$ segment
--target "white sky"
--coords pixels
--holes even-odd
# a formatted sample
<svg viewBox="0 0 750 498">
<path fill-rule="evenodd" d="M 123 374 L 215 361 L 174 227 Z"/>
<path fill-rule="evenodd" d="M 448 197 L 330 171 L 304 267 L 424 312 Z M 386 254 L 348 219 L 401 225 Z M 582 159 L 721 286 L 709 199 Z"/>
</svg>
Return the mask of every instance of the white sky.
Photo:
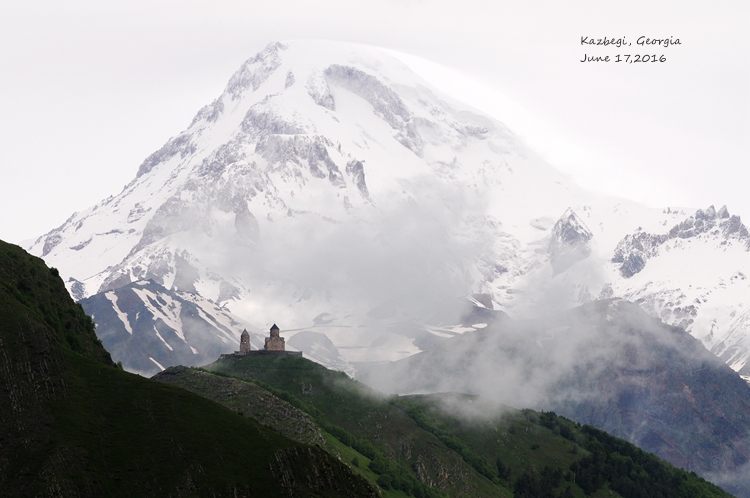
<svg viewBox="0 0 750 498">
<path fill-rule="evenodd" d="M 186 127 L 199 108 L 216 98 L 239 65 L 273 40 L 320 38 L 375 45 L 415 56 L 407 59 L 442 89 L 502 120 L 552 163 L 592 190 L 632 198 L 654 206 L 728 204 L 730 212 L 750 217 L 750 76 L 750 3 L 745 0 L 682 1 L 605 1 L 355 0 L 197 1 L 131 0 L 124 2 L 84 0 L 3 0 L 0 9 L 0 239 L 15 242 L 37 236 L 61 224 L 68 216 L 120 191 L 132 179 L 144 158 Z M 682 45 L 644 49 L 635 45 L 624 49 L 580 46 L 580 37 L 624 37 L 632 43 L 640 36 L 680 38 Z M 579 63 L 584 54 L 613 56 L 618 53 L 665 54 L 665 63 Z"/>
</svg>

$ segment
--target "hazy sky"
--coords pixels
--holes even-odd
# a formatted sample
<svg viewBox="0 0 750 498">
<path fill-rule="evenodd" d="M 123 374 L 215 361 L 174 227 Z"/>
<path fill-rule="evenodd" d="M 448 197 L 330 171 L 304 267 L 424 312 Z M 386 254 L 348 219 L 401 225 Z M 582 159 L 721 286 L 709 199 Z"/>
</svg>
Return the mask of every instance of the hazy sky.
<svg viewBox="0 0 750 498">
<path fill-rule="evenodd" d="M 591 190 L 632 198 L 655 206 L 728 204 L 731 212 L 750 217 L 750 151 L 750 56 L 750 4 L 746 0 L 698 1 L 424 1 L 321 0 L 311 1 L 190 1 L 130 0 L 126 2 L 5 0 L 0 6 L 0 237 L 13 243 L 42 234 L 62 223 L 68 216 L 120 191 L 133 177 L 144 158 L 186 127 L 199 108 L 216 98 L 239 65 L 273 40 L 320 38 L 375 45 L 422 58 L 409 60 L 444 90 L 495 115 L 549 160 Z M 666 62 L 627 63 L 579 62 L 586 55 L 664 54 Z M 631 47 L 581 46 L 581 38 L 625 38 Z M 679 39 L 681 45 L 638 47 L 638 37 Z"/>
</svg>

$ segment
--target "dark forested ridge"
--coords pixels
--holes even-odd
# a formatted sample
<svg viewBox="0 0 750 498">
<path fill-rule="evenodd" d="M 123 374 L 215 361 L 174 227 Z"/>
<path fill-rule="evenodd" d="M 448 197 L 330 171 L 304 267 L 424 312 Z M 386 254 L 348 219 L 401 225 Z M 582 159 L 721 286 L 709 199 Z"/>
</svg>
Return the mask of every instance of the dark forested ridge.
<svg viewBox="0 0 750 498">
<path fill-rule="evenodd" d="M 506 315 L 484 310 L 480 319 L 487 327 L 443 342 L 431 349 L 387 365 L 357 372 L 357 377 L 376 388 L 399 392 L 470 392 L 515 406 L 524 406 L 556 412 L 578 422 L 585 423 L 627 440 L 681 468 L 693 471 L 743 498 L 750 498 L 750 388 L 742 378 L 683 329 L 667 325 L 644 312 L 637 304 L 620 299 L 607 299 L 588 303 L 576 308 L 527 320 L 511 320 Z"/>
<path fill-rule="evenodd" d="M 694 474 L 681 471 L 630 444 L 588 426 L 582 426 L 554 414 L 487 405 L 480 397 L 462 395 L 387 396 L 301 357 L 265 357 L 227 358 L 204 369 L 171 368 L 156 377 L 160 383 L 124 372 L 114 364 L 94 334 L 93 323 L 70 298 L 56 272 L 15 246 L 0 243 L 0 482 L 3 496 L 122 496 L 343 497 L 378 496 L 395 497 L 496 496 L 576 497 L 591 496 L 653 497 L 730 496 Z"/>
<path fill-rule="evenodd" d="M 377 496 L 376 490 L 342 463 L 319 448 L 295 442 L 253 420 L 187 391 L 129 374 L 116 367 L 94 335 L 92 322 L 70 298 L 56 271 L 13 245 L 0 242 L 0 490 L 3 497 L 40 496 L 93 497 L 229 496 L 233 497 L 314 496 Z"/>
<path fill-rule="evenodd" d="M 358 467 L 370 471 L 369 478 L 378 484 L 386 495 L 398 492 L 394 496 L 506 496 L 562 497 L 575 496 L 670 497 L 727 497 L 731 495 L 693 473 L 685 472 L 623 440 L 589 426 L 583 426 L 550 412 L 521 411 L 487 402 L 476 396 L 453 394 L 386 396 L 346 376 L 299 357 L 236 357 L 217 361 L 205 370 L 180 368 L 167 370 L 155 378 L 185 386 L 191 385 L 195 392 L 218 392 L 206 376 L 214 371 L 216 385 L 224 384 L 227 377 L 255 384 L 309 415 L 327 435 L 351 451 Z M 241 389 L 236 388 L 223 391 L 224 403 L 238 409 L 255 410 L 249 401 L 237 394 Z"/>
<path fill-rule="evenodd" d="M 41 259 L 31 255 L 18 246 L 0 241 L 0 284 L 7 298 L 26 308 L 28 317 L 45 325 L 53 331 L 63 346 L 95 361 L 109 365 L 113 364 L 110 355 L 104 348 L 96 335 L 91 317 L 87 316 L 80 305 L 73 302 L 56 269 L 47 267 Z"/>
<path fill-rule="evenodd" d="M 489 476 L 494 474 L 513 483 L 515 496 L 554 497 L 576 496 L 575 487 L 587 495 L 593 495 L 606 490 L 627 498 L 654 496 L 664 497 L 725 496 L 729 494 L 708 483 L 694 473 L 685 472 L 621 439 L 612 436 L 591 426 L 575 423 L 552 412 L 538 412 L 531 410 L 506 410 L 501 415 L 477 416 L 477 408 L 489 413 L 489 407 L 473 396 L 446 394 L 395 397 L 393 402 L 402 407 L 423 427 L 435 434 Z M 460 416 L 459 401 L 481 405 L 470 409 L 469 419 Z M 513 442 L 513 438 L 523 440 L 520 445 Z M 524 441 L 530 431 L 532 438 Z"/>
</svg>

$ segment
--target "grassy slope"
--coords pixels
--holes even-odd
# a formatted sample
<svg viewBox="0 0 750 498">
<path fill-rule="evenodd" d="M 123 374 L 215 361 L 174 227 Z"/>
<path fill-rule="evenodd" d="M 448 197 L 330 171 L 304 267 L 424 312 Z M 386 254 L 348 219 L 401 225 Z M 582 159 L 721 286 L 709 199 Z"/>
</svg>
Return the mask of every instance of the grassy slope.
<svg viewBox="0 0 750 498">
<path fill-rule="evenodd" d="M 170 494 L 206 496 L 213 492 L 229 496 L 235 492 L 249 496 L 282 496 L 281 486 L 269 470 L 269 463 L 277 451 L 301 446 L 271 429 L 187 391 L 92 363 L 76 355 L 67 354 L 69 367 L 63 376 L 70 389 L 66 399 L 55 402 L 52 409 L 58 423 L 55 432 L 65 446 L 83 449 L 86 454 L 86 468 L 74 473 L 68 478 L 95 489 L 98 496 L 165 496 Z M 312 448 L 314 465 L 329 472 L 343 483 L 351 477 L 342 465 L 317 448 Z M 328 490 L 327 495 L 336 495 L 335 490 Z M 312 469 L 293 469 L 305 473 Z"/>
<path fill-rule="evenodd" d="M 511 496 L 510 491 L 497 486 L 481 475 L 458 455 L 447 447 L 431 434 L 420 429 L 404 411 L 389 403 L 383 395 L 349 378 L 341 372 L 334 372 L 303 358 L 297 357 L 247 357 L 221 360 L 207 367 L 210 371 L 254 379 L 296 397 L 304 406 L 313 407 L 314 419 L 336 426 L 360 441 L 366 441 L 391 462 L 396 462 L 400 469 L 433 488 L 450 496 Z M 398 474 L 397 469 L 393 469 L 393 474 Z M 324 424 L 324 429 L 332 430 Z"/>
<path fill-rule="evenodd" d="M 351 447 L 344 444 L 337 438 L 321 429 L 306 412 L 279 398 L 267 390 L 249 381 L 210 373 L 198 368 L 178 366 L 169 368 L 153 377 L 154 380 L 174 385 L 218 402 L 234 411 L 253 418 L 264 424 L 274 428 L 291 439 L 308 444 L 318 444 L 329 453 L 349 465 L 354 473 L 363 477 L 376 487 L 378 476 L 369 467 L 371 460 Z M 400 498 L 408 495 L 399 490 L 380 490 L 385 498 Z"/>
<path fill-rule="evenodd" d="M 122 372 L 115 367 L 93 332 L 93 324 L 71 300 L 56 272 L 15 246 L 0 242 L 0 488 L 5 496 L 51 495 L 87 496 L 282 496 L 282 481 L 297 496 L 366 496 L 374 493 L 364 480 L 354 476 L 345 465 L 317 448 L 301 445 L 250 419 L 193 394 Z M 229 359 L 213 366 L 217 371 L 254 378 L 306 411 L 339 439 L 324 431 L 325 447 L 346 462 L 358 461 L 355 471 L 370 481 L 403 477 L 403 471 L 452 496 L 510 496 L 510 483 L 516 484 L 516 496 L 542 496 L 541 481 L 557 481 L 550 496 L 583 496 L 585 488 L 595 496 L 618 496 L 610 490 L 612 482 L 594 482 L 623 466 L 637 478 L 664 473 L 663 462 L 592 428 L 581 428 L 563 419 L 529 411 L 513 413 L 501 419 L 469 424 L 442 409 L 445 400 L 434 396 L 387 398 L 344 376 L 301 358 L 260 358 Z M 623 490 L 645 496 L 728 496 L 700 478 L 671 470 L 665 483 Z M 510 476 L 497 475 L 496 457 L 510 470 Z M 389 488 L 387 496 L 406 496 L 403 492 Z M 526 491 L 519 491 L 518 482 L 527 479 Z M 423 494 L 425 489 L 412 487 L 412 493 Z M 579 482 L 570 482 L 573 469 Z"/>
<path fill-rule="evenodd" d="M 496 407 L 482 406 L 481 401 L 473 396 L 450 394 L 403 396 L 395 398 L 393 402 L 419 421 L 420 425 L 436 434 L 470 458 L 479 460 L 478 466 L 495 464 L 499 458 L 509 473 L 509 480 L 516 482 L 525 472 L 538 481 L 544 481 L 544 467 L 559 473 L 556 485 L 550 487 L 559 495 L 563 495 L 569 486 L 571 496 L 597 495 L 601 496 L 724 497 L 732 496 L 693 473 L 687 473 L 625 441 L 588 426 L 581 426 L 555 414 L 505 408 L 500 412 Z"/>
<path fill-rule="evenodd" d="M 475 406 L 468 418 L 464 408 L 478 401 L 469 395 L 441 395 L 385 397 L 338 372 L 333 372 L 302 358 L 247 357 L 221 360 L 208 367 L 211 371 L 253 380 L 307 409 L 317 420 L 337 425 L 361 440 L 368 440 L 390 458 L 401 463 L 424 480 L 430 476 L 424 462 L 445 476 L 448 468 L 443 459 L 458 457 L 475 471 L 446 475 L 452 485 L 443 487 L 438 483 L 431 483 L 451 496 L 485 496 L 486 488 L 472 485 L 476 482 L 494 485 L 496 492 L 511 496 L 510 488 L 516 487 L 516 496 L 623 496 L 726 497 L 730 495 L 694 474 L 679 470 L 630 444 L 589 427 L 584 427 L 552 414 L 540 414 L 529 410 L 519 411 L 507 408 L 501 415 L 487 417 L 487 413 L 499 413 L 495 408 Z M 498 457 L 509 474 L 499 475 L 497 463 Z M 518 484 L 519 479 L 527 483 L 526 488 Z"/>
<path fill-rule="evenodd" d="M 239 414 L 250 416 L 262 424 L 273 428 L 288 438 L 304 444 L 322 446 L 326 445 L 326 439 L 320 429 L 306 412 L 298 409 L 255 384 L 228 377 L 218 376 L 196 368 L 177 366 L 155 375 L 152 379 L 190 391 L 217 402 Z"/>
<path fill-rule="evenodd" d="M 65 347 L 101 363 L 113 365 L 111 358 L 95 334 L 93 321 L 84 312 L 81 306 L 73 302 L 63 284 L 56 269 L 47 267 L 42 260 L 29 254 L 18 246 L 0 241 L 0 286 L 54 331 Z"/>
<path fill-rule="evenodd" d="M 291 441 L 275 431 L 197 395 L 124 372 L 112 365 L 109 357 L 93 335 L 91 324 L 69 297 L 61 280 L 38 259 L 28 256 L 15 246 L 0 243 L 0 488 L 3 496 L 287 496 L 290 491 L 296 496 L 375 496 L 375 491 L 366 481 L 352 474 L 348 467 L 318 448 Z"/>
<path fill-rule="evenodd" d="M 551 430 L 532 421 L 533 417 L 526 417 L 523 412 L 507 407 L 481 406 L 481 401 L 475 396 L 456 394 L 402 396 L 394 398 L 392 402 L 401 408 L 416 420 L 420 426 L 433 433 L 437 434 L 469 459 L 478 457 L 477 466 L 487 468 L 491 472 L 497 473 L 497 458 L 501 460 L 508 473 L 503 480 L 512 482 L 525 471 L 531 469 L 541 470 L 546 466 L 568 470 L 571 465 L 589 452 L 574 443 Z M 457 438 L 457 442 L 451 442 L 451 438 Z M 496 416 L 487 415 L 497 412 Z M 536 412 L 527 411 L 530 415 Z"/>
</svg>

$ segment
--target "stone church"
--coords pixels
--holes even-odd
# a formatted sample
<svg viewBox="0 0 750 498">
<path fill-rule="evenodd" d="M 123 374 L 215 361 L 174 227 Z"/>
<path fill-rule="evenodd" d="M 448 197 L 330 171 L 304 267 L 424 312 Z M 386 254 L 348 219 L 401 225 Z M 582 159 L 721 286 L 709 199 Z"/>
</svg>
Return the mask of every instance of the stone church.
<svg viewBox="0 0 750 498">
<path fill-rule="evenodd" d="M 280 328 L 274 323 L 270 329 L 269 336 L 265 338 L 265 345 L 263 350 L 252 350 L 250 339 L 250 335 L 245 328 L 240 336 L 240 345 L 239 350 L 229 354 L 222 354 L 219 358 L 224 358 L 244 356 L 272 355 L 279 356 L 302 356 L 302 352 L 294 351 L 286 351 L 285 346 L 285 339 L 280 336 Z"/>
<path fill-rule="evenodd" d="M 270 351 L 285 351 L 285 339 L 280 336 L 280 330 L 276 324 L 274 323 L 270 330 L 270 337 L 265 338 L 265 350 Z"/>
</svg>

